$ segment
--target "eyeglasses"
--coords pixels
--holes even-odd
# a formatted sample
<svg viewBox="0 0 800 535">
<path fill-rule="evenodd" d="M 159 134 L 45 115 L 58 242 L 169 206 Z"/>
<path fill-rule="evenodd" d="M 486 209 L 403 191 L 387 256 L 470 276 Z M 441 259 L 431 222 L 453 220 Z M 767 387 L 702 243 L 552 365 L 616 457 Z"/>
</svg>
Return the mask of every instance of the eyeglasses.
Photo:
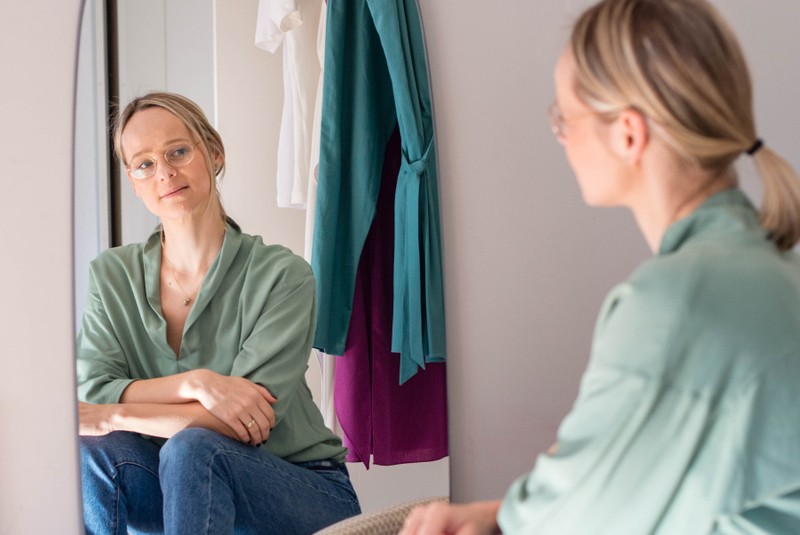
<svg viewBox="0 0 800 535">
<path fill-rule="evenodd" d="M 163 154 L 163 158 L 171 167 L 181 167 L 190 163 L 193 159 L 196 146 L 201 142 L 199 141 L 193 144 L 181 143 L 168 147 Z M 139 180 L 144 180 L 153 176 L 157 169 L 157 159 L 152 157 L 143 155 L 135 158 L 131 161 L 130 166 L 126 168 L 127 173 L 133 178 Z"/>
<path fill-rule="evenodd" d="M 556 102 L 553 102 L 548 106 L 547 111 L 548 118 L 552 132 L 558 139 L 564 139 L 566 136 L 565 128 L 567 120 L 562 114 Z M 568 119 L 573 120 L 585 116 L 593 115 L 597 113 L 593 110 L 590 110 L 575 114 Z"/>
</svg>

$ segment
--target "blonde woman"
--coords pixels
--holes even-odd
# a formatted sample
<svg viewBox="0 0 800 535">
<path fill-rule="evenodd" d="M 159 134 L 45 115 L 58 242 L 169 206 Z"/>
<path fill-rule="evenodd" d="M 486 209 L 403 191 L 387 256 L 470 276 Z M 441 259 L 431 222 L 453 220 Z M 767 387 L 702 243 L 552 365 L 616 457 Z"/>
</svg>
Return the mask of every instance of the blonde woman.
<svg viewBox="0 0 800 535">
<path fill-rule="evenodd" d="M 91 262 L 90 292 L 77 345 L 84 516 L 87 533 L 310 533 L 360 511 L 343 461 L 346 452 L 339 438 L 325 427 L 304 379 L 315 323 L 315 282 L 309 266 L 283 246 L 265 245 L 260 237 L 247 235 L 225 214 L 215 184 L 225 165 L 225 154 L 221 138 L 194 102 L 173 93 L 152 93 L 133 100 L 119 115 L 114 134 L 115 148 L 137 196 L 162 221 L 146 242 L 110 249 Z"/>
<path fill-rule="evenodd" d="M 555 70 L 556 101 L 549 111 L 552 129 L 563 146 L 587 205 L 629 207 L 654 256 L 607 296 L 597 324 L 591 358 L 576 402 L 559 429 L 557 445 L 539 457 L 532 472 L 514 482 L 502 501 L 417 509 L 408 517 L 403 534 L 478 533 L 533 534 L 800 534 L 800 412 L 796 392 L 800 383 L 800 262 L 790 250 L 800 238 L 800 185 L 794 171 L 758 137 L 752 110 L 751 86 L 747 66 L 735 36 L 706 0 L 604 0 L 580 15 Z M 764 201 L 759 212 L 738 188 L 733 164 L 740 157 L 753 157 L 763 179 Z"/>
</svg>

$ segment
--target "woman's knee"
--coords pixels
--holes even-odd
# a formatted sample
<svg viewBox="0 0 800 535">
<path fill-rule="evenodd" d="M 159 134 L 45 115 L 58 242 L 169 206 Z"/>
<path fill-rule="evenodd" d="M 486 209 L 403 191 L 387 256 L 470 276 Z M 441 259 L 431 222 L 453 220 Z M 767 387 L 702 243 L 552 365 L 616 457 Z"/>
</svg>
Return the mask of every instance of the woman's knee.
<svg viewBox="0 0 800 535">
<path fill-rule="evenodd" d="M 229 443 L 229 439 L 214 431 L 202 428 L 187 428 L 173 435 L 162 447 L 160 457 L 160 471 L 167 469 L 186 466 L 197 466 L 206 464 L 211 457 L 222 447 Z"/>
<path fill-rule="evenodd" d="M 120 461 L 135 458 L 139 458 L 144 450 L 155 448 L 156 446 L 147 442 L 144 438 L 137 434 L 126 432 L 114 432 L 109 434 L 100 436 L 80 436 L 80 453 L 82 463 L 101 464 L 114 464 Z"/>
</svg>

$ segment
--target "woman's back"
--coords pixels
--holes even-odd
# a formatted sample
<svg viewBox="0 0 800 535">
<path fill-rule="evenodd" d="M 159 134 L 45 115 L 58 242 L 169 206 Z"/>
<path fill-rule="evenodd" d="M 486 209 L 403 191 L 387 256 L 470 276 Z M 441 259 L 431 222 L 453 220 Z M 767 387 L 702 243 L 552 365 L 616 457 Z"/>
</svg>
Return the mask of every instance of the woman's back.
<svg viewBox="0 0 800 535">
<path fill-rule="evenodd" d="M 658 255 L 610 293 L 598 320 L 592 357 L 576 404 L 560 428 L 558 453 L 539 457 L 535 472 L 518 480 L 509 491 L 499 519 L 505 532 L 574 533 L 575 519 L 592 533 L 706 533 L 754 523 L 769 533 L 795 533 L 780 525 L 800 527 L 800 500 L 791 494 L 800 490 L 800 415 L 793 395 L 800 381 L 800 264 L 793 253 L 782 253 L 765 237 L 754 210 L 739 191 L 731 190 L 712 197 L 700 209 L 668 230 Z M 764 512 L 777 503 L 798 509 L 795 513 Z"/>
</svg>

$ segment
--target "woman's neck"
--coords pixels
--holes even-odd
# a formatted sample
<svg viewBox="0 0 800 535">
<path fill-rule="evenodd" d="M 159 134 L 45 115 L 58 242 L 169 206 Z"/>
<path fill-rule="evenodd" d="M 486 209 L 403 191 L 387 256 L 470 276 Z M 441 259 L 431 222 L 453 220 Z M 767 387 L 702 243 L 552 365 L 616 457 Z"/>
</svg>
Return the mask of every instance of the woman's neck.
<svg viewBox="0 0 800 535">
<path fill-rule="evenodd" d="M 736 186 L 736 177 L 733 169 L 720 173 L 712 173 L 695 166 L 690 166 L 673 161 L 670 165 L 662 162 L 651 165 L 652 171 L 647 173 L 643 182 L 644 186 L 635 202 L 629 203 L 636 221 L 650 248 L 654 253 L 658 252 L 664 234 L 672 224 L 692 213 L 710 197 L 722 191 Z"/>
<path fill-rule="evenodd" d="M 173 269 L 187 275 L 205 273 L 216 257 L 223 244 L 226 226 L 219 213 L 196 218 L 162 220 L 162 256 Z"/>
</svg>

